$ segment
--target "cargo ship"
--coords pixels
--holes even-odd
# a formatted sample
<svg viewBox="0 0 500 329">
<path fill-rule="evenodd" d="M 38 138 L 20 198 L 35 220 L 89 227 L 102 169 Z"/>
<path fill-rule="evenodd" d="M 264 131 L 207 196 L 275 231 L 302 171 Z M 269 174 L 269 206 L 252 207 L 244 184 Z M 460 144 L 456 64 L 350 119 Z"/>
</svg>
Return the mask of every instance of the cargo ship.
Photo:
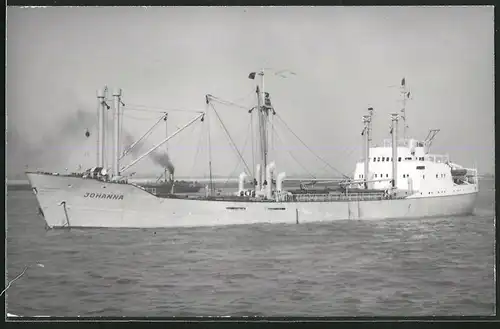
<svg viewBox="0 0 500 329">
<path fill-rule="evenodd" d="M 383 141 L 381 145 L 371 145 L 373 107 L 362 118 L 363 159 L 356 163 L 352 177 L 346 176 L 336 180 L 312 178 L 309 183 L 335 181 L 335 189 L 307 188 L 306 184 L 295 190 L 286 190 L 283 183 L 287 181 L 286 172 L 278 172 L 275 161 L 270 161 L 268 130 L 271 116 L 280 116 L 271 104 L 269 93 L 264 91 L 265 70 L 250 73 L 248 78 L 255 82 L 256 105 L 249 109 L 248 113 L 258 118 L 258 132 L 255 139 L 259 144 L 259 154 L 256 168 L 247 168 L 239 176 L 237 192 L 215 193 L 212 183 L 201 195 L 180 195 L 171 190 L 157 195 L 147 187 L 130 182 L 127 175 L 129 169 L 192 124 L 206 124 L 206 119 L 218 98 L 211 95 L 205 95 L 206 108 L 182 127 L 127 165 L 121 166 L 119 149 L 121 90 L 116 88 L 113 93 L 114 128 L 113 165 L 110 171 L 103 167 L 103 145 L 98 146 L 98 166 L 84 173 L 65 174 L 42 172 L 28 172 L 27 175 L 40 208 L 40 213 L 49 228 L 91 227 L 132 228 L 187 227 L 269 223 L 273 224 L 286 223 L 330 222 L 336 220 L 373 220 L 467 215 L 473 212 L 478 190 L 478 176 L 476 168 L 465 168 L 451 161 L 448 155 L 432 154 L 430 150 L 432 142 L 439 130 L 431 129 L 427 138 L 419 140 L 406 137 L 406 104 L 401 112 L 390 114 L 391 138 Z M 99 116 L 99 140 L 103 142 L 104 128 L 102 123 L 108 94 L 102 89 L 97 92 Z M 404 104 L 409 95 L 404 78 L 400 86 Z M 399 138 L 399 119 L 403 120 L 403 137 Z M 211 160 L 208 160 L 211 178 Z"/>
</svg>

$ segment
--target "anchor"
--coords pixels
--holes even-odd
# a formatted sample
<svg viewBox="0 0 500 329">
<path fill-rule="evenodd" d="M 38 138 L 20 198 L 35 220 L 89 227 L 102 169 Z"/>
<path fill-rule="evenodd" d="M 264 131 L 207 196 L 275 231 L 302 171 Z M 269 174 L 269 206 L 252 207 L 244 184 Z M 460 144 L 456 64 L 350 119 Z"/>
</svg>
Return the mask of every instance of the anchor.
<svg viewBox="0 0 500 329">
<path fill-rule="evenodd" d="M 70 228 L 70 224 L 69 217 L 67 211 L 66 205 L 66 201 L 61 201 L 59 204 L 60 207 L 62 205 L 63 207 L 66 219 L 66 225 L 65 223 L 62 227 L 68 226 L 68 228 Z"/>
</svg>

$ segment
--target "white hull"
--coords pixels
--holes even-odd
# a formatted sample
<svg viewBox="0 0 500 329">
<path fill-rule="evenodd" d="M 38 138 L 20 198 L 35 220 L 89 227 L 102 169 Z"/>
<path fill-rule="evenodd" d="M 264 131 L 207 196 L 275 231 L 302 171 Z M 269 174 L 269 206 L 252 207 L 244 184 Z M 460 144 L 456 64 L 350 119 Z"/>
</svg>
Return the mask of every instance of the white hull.
<svg viewBox="0 0 500 329">
<path fill-rule="evenodd" d="M 120 228 L 149 228 L 207 226 L 253 224 L 258 223 L 302 223 L 341 220 L 368 220 L 398 218 L 413 218 L 464 215 L 473 213 L 477 192 L 476 186 L 471 186 L 470 192 L 460 194 L 410 198 L 394 200 L 315 202 L 251 202 L 215 201 L 159 198 L 133 185 L 101 182 L 97 180 L 37 173 L 27 173 L 28 177 L 34 190 L 48 227 L 97 227 Z"/>
</svg>

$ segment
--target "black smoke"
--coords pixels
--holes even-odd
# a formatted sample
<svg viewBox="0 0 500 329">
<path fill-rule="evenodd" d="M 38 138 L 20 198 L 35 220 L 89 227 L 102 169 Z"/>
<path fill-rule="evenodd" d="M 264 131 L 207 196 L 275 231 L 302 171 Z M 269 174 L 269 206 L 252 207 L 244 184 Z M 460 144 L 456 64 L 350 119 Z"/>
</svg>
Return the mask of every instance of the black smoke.
<svg viewBox="0 0 500 329">
<path fill-rule="evenodd" d="M 175 168 L 168 154 L 156 150 L 151 152 L 148 156 L 153 162 L 163 168 L 167 168 L 170 174 L 174 175 Z M 151 148 L 151 146 L 146 147 L 144 140 L 134 146 L 134 148 L 130 149 L 130 154 L 137 157 L 141 155 L 140 150 L 146 150 Z M 127 147 L 125 148 L 126 152 L 134 142 L 134 138 L 128 132 L 124 132 L 124 140 Z"/>
</svg>

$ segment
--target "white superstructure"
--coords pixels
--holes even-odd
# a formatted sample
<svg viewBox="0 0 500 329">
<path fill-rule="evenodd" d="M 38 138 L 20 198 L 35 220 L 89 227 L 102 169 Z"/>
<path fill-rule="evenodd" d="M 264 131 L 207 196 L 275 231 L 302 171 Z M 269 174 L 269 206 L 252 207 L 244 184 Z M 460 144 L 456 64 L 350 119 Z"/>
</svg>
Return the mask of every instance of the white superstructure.
<svg viewBox="0 0 500 329">
<path fill-rule="evenodd" d="M 426 197 L 473 193 L 477 191 L 477 170 L 460 167 L 450 162 L 448 155 L 429 154 L 426 142 L 410 139 L 408 140 L 399 140 L 397 144 L 397 168 L 396 188 L 409 197 Z M 369 180 L 382 180 L 372 182 L 370 188 L 379 189 L 391 189 L 392 169 L 392 140 L 385 140 L 382 146 L 370 148 L 369 157 Z M 363 180 L 365 163 L 357 162 L 354 174 L 354 180 Z M 363 183 L 356 184 L 361 188 Z"/>
<path fill-rule="evenodd" d="M 103 145 L 98 143 L 98 166 L 85 172 L 65 175 L 55 173 L 27 172 L 28 178 L 38 201 L 41 214 L 49 227 L 89 227 L 148 228 L 190 226 L 204 226 L 267 223 L 297 223 L 353 219 L 370 220 L 394 218 L 409 218 L 464 215 L 472 213 L 478 189 L 477 170 L 463 168 L 450 162 L 447 156 L 430 154 L 429 149 L 437 130 L 432 130 L 425 142 L 406 138 L 406 128 L 402 140 L 397 138 L 399 114 L 392 114 L 392 140 L 385 140 L 382 146 L 370 146 L 372 107 L 368 115 L 363 117 L 365 142 L 364 160 L 356 164 L 353 178 L 339 183 L 340 187 L 336 191 L 312 192 L 302 191 L 293 193 L 282 188 L 287 175 L 277 170 L 280 166 L 268 160 L 267 125 L 270 115 L 276 114 L 271 105 L 269 94 L 263 91 L 263 71 L 250 74 L 249 78 L 254 79 L 257 74 L 261 79 L 256 89 L 258 100 L 257 112 L 259 123 L 260 159 L 254 174 L 247 172 L 240 175 L 238 192 L 227 195 L 217 195 L 211 185 L 204 195 L 191 196 L 171 194 L 159 196 L 127 180 L 126 171 L 136 163 L 161 146 L 191 124 L 204 121 L 207 111 L 201 112 L 192 120 L 129 164 L 121 167 L 119 144 L 121 89 L 113 92 L 114 115 L 115 125 L 112 176 L 103 166 Z M 106 104 L 106 92 L 98 91 L 99 119 L 101 123 Z M 207 110 L 213 96 L 206 95 Z M 102 142 L 104 133 L 100 132 L 99 137 Z"/>
</svg>

